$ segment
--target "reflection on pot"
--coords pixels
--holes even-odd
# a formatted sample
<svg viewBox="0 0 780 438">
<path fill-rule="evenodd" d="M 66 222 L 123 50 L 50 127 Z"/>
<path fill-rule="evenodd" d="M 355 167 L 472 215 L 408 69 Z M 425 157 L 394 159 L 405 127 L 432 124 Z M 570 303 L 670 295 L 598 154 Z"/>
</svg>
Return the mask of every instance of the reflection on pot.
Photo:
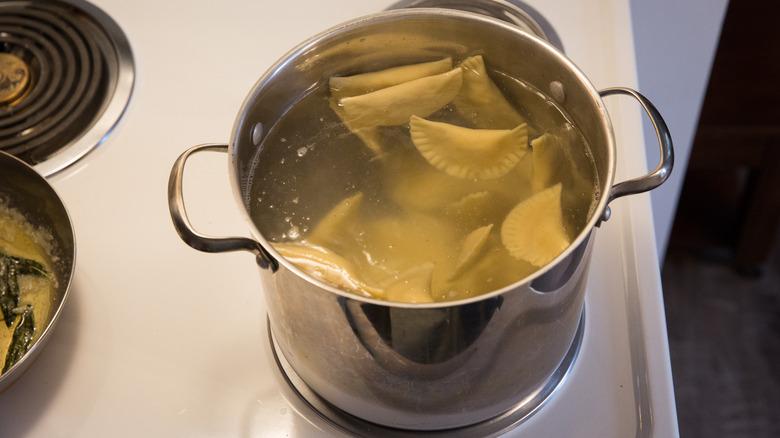
<svg viewBox="0 0 780 438">
<path fill-rule="evenodd" d="M 414 309 L 390 307 L 340 298 L 344 313 L 358 340 L 371 354 L 380 366 L 390 372 L 406 378 L 428 380 L 438 379 L 452 373 L 475 353 L 476 348 L 471 348 L 490 322 L 495 312 L 500 309 L 503 298 L 499 296 L 463 306 L 425 309 Z"/>
</svg>

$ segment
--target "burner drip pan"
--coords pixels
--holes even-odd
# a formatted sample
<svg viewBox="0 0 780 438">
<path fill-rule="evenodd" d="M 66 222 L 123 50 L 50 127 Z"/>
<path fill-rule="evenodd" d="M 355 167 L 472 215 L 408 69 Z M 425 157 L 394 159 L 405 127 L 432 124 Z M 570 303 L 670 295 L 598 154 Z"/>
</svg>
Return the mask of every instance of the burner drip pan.
<svg viewBox="0 0 780 438">
<path fill-rule="evenodd" d="M 61 1 L 13 1 L 0 3 L 0 150 L 15 156 L 34 166 L 41 174 L 50 175 L 70 165 L 100 143 L 118 120 L 129 100 L 134 79 L 132 56 L 128 42 L 114 21 L 91 4 L 85 2 Z"/>
</svg>

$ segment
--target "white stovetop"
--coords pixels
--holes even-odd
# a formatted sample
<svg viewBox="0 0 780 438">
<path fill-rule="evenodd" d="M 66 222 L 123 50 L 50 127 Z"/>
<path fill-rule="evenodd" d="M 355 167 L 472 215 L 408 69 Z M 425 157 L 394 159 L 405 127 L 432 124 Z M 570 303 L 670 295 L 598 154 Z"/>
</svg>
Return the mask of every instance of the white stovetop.
<svg viewBox="0 0 780 438">
<path fill-rule="evenodd" d="M 306 437 L 339 436 L 329 430 L 319 430 L 284 400 L 271 371 L 265 321 L 265 306 L 254 259 L 250 254 L 206 254 L 193 250 L 181 241 L 171 225 L 166 196 L 168 175 L 177 155 L 198 142 L 226 142 L 242 99 L 265 69 L 299 42 L 337 23 L 387 8 L 394 1 L 362 0 L 260 2 L 256 1 L 95 0 L 126 32 L 136 60 L 136 85 L 129 108 L 116 129 L 100 148 L 76 165 L 50 179 L 70 210 L 77 237 L 77 266 L 69 300 L 50 343 L 26 374 L 0 397 L 0 436 L 59 437 Z M 598 231 L 588 294 L 586 335 L 574 370 L 548 405 L 506 436 L 668 437 L 678 435 L 659 276 L 648 195 L 639 195 L 613 202 L 613 218 Z M 568 54 L 597 87 L 637 86 L 628 1 L 528 0 L 556 29 Z M 248 234 L 234 203 L 227 175 L 227 157 L 222 154 L 201 154 L 188 162 L 185 195 L 190 215 L 198 230 L 215 235 Z M 620 181 L 646 172 L 638 105 L 626 98 L 610 98 L 607 102 L 617 132 Z"/>
</svg>

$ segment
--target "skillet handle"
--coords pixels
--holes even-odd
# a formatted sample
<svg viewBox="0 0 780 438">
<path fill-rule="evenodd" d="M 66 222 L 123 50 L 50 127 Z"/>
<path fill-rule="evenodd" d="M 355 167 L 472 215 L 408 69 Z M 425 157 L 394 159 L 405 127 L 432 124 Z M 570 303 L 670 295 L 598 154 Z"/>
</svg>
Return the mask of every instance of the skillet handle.
<svg viewBox="0 0 780 438">
<path fill-rule="evenodd" d="M 243 250 L 251 252 L 255 254 L 258 265 L 265 269 L 270 268 L 273 273 L 278 269 L 278 263 L 257 241 L 242 237 L 212 237 L 201 234 L 193 228 L 187 216 L 184 204 L 182 187 L 184 167 L 188 158 L 195 153 L 205 151 L 221 152 L 226 153 L 229 145 L 223 144 L 202 144 L 190 148 L 180 155 L 174 164 L 169 178 L 168 189 L 168 201 L 171 217 L 175 228 L 182 240 L 195 249 L 206 252 L 225 252 Z"/>
<path fill-rule="evenodd" d="M 608 203 L 620 197 L 649 191 L 658 187 L 667 179 L 673 168 L 674 156 L 671 136 L 668 128 L 661 115 L 652 103 L 637 91 L 627 88 L 609 88 L 599 91 L 601 98 L 621 94 L 631 96 L 638 101 L 652 122 L 659 143 L 661 155 L 659 164 L 654 171 L 646 175 L 616 184 L 612 188 L 609 194 Z M 605 208 L 601 221 L 609 220 L 610 208 Z"/>
</svg>

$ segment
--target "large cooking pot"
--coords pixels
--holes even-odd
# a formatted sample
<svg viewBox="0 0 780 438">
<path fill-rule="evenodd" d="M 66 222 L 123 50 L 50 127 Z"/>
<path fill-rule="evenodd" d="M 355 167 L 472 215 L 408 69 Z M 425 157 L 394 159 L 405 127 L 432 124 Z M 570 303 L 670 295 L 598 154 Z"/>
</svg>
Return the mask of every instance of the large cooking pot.
<svg viewBox="0 0 780 438">
<path fill-rule="evenodd" d="M 46 179 L 24 161 L 0 151 L 0 205 L 22 216 L 31 227 L 40 231 L 42 236 L 46 236 L 46 243 L 50 248 L 50 254 L 57 284 L 55 295 L 51 297 L 51 310 L 47 318 L 35 317 L 36 336 L 26 353 L 0 377 L 0 392 L 4 391 L 23 375 L 45 347 L 54 331 L 66 301 L 75 265 L 76 252 L 74 230 L 68 213 L 61 199 Z"/>
<path fill-rule="evenodd" d="M 548 397 L 574 360 L 583 319 L 583 303 L 592 242 L 598 225 L 609 218 L 608 203 L 621 196 L 652 190 L 666 179 L 672 167 L 672 144 L 666 125 L 650 102 L 630 89 L 597 90 L 571 61 L 549 44 L 504 22 L 471 13 L 436 9 L 411 9 L 385 12 L 353 20 L 318 35 L 301 44 L 272 66 L 253 87 L 238 114 L 229 145 L 204 144 L 185 151 L 173 166 L 169 183 L 169 204 L 174 225 L 183 240 L 196 249 L 209 252 L 244 250 L 254 253 L 262 269 L 262 284 L 267 304 L 270 329 L 280 356 L 311 390 L 333 406 L 366 421 L 401 429 L 440 430 L 473 425 L 512 412 L 532 412 Z M 263 174 L 263 162 L 255 162 L 265 134 L 307 92 L 333 75 L 383 68 L 402 60 L 407 63 L 445 57 L 460 59 L 480 52 L 495 70 L 526 81 L 555 100 L 585 136 L 596 164 L 601 196 L 586 227 L 563 253 L 528 278 L 488 294 L 461 301 L 425 304 L 394 303 L 357 296 L 318 281 L 280 256 L 268 242 L 279 226 L 250 218 L 250 182 L 254 173 Z M 187 218 L 181 192 L 183 172 L 188 156 L 201 151 L 227 151 L 234 197 L 243 205 L 254 239 L 206 237 L 193 229 Z M 663 160 L 655 171 L 645 176 L 614 185 L 616 147 L 611 122 L 601 97 L 619 94 L 636 98 L 656 126 Z M 304 190 L 325 192 L 326 182 Z"/>
</svg>

